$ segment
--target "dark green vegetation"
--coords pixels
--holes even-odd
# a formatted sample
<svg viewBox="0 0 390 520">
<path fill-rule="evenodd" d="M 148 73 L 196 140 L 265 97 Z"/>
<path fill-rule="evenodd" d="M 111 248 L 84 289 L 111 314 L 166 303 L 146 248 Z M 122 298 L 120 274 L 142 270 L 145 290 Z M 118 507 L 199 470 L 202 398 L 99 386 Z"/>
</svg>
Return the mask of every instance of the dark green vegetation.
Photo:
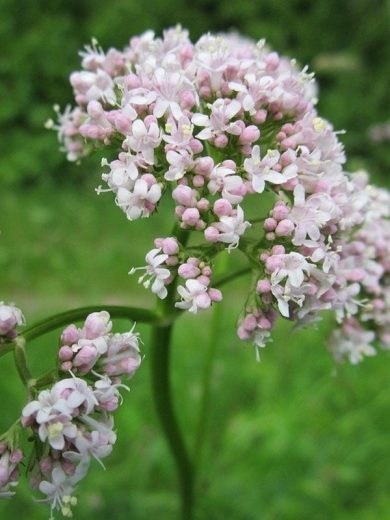
<svg viewBox="0 0 390 520">
<path fill-rule="evenodd" d="M 59 151 L 54 134 L 43 130 L 43 123 L 51 114 L 52 103 L 64 105 L 73 100 L 66 76 L 80 65 L 76 51 L 94 35 L 104 47 L 125 45 L 130 36 L 151 27 L 158 31 L 179 21 L 196 37 L 208 30 L 225 30 L 233 27 L 255 38 L 265 37 L 275 49 L 308 64 L 319 73 L 321 114 L 349 132 L 344 136 L 351 168 L 365 166 L 374 172 L 377 182 L 387 182 L 390 163 L 389 145 L 373 145 L 367 138 L 367 127 L 390 118 L 389 76 L 389 3 L 373 0 L 335 1 L 195 1 L 173 0 L 141 2 L 117 0 L 26 2 L 1 0 L 0 35 L 2 39 L 0 122 L 3 128 L 0 143 L 0 299 L 16 302 L 25 312 L 29 323 L 50 313 L 88 304 L 120 304 L 154 306 L 153 298 L 126 274 L 132 265 L 141 265 L 154 235 L 168 233 L 172 224 L 164 219 L 164 209 L 157 218 L 130 223 L 114 205 L 111 194 L 96 196 L 92 190 L 99 182 L 99 167 L 92 159 L 79 166 L 68 165 Z M 227 288 L 220 318 L 206 444 L 200 461 L 197 519 L 202 520 L 373 520 L 390 518 L 389 394 L 388 389 L 389 355 L 382 353 L 356 367 L 346 366 L 335 368 L 323 345 L 331 322 L 323 321 L 318 331 L 300 331 L 292 334 L 287 321 L 279 327 L 272 343 L 263 351 L 261 365 L 255 362 L 253 349 L 243 347 L 235 335 L 235 324 L 249 280 L 242 278 Z M 173 520 L 177 510 L 176 477 L 154 414 L 149 381 L 148 327 L 138 327 L 144 338 L 144 364 L 134 379 L 117 420 L 118 442 L 104 472 L 96 463 L 85 482 L 80 485 L 76 519 Z M 204 363 L 207 357 L 211 312 L 198 316 L 181 316 L 175 332 L 173 354 L 173 378 L 178 410 L 188 443 L 193 443 Z M 10 355 L 0 359 L 1 432 L 17 417 L 25 398 Z M 0 503 L 0 518 L 44 519 L 48 511 L 30 500 L 30 490 L 23 484 L 14 500 Z M 37 375 L 54 364 L 58 335 L 53 333 L 28 345 L 32 368 Z M 117 322 L 124 330 L 127 323 Z"/>
</svg>

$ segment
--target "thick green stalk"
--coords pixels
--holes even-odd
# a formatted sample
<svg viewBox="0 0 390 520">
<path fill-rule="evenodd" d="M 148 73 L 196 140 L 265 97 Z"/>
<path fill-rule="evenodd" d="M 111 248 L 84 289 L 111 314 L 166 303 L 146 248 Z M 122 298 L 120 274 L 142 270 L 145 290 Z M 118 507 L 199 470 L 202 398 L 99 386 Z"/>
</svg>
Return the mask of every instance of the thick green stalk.
<svg viewBox="0 0 390 520">
<path fill-rule="evenodd" d="M 178 471 L 181 500 L 181 520 L 190 520 L 193 518 L 192 511 L 194 499 L 194 495 L 193 486 L 194 482 L 192 465 L 175 414 L 172 402 L 172 391 L 169 373 L 171 349 L 171 342 L 173 323 L 163 326 L 155 326 L 153 330 L 150 355 L 151 361 L 152 391 L 157 414 L 159 418 L 162 428 L 175 462 Z"/>
</svg>

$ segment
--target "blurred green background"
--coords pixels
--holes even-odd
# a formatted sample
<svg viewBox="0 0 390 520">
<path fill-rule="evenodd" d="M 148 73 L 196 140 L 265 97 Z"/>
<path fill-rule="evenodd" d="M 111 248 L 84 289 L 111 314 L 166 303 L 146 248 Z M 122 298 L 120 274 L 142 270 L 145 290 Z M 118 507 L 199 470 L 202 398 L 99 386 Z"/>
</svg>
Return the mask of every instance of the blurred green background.
<svg viewBox="0 0 390 520">
<path fill-rule="evenodd" d="M 79 0 L 23 1 L 0 0 L 0 80 L 0 181 L 0 298 L 22 306 L 29 322 L 54 312 L 86 304 L 121 303 L 153 306 L 153 298 L 126 274 L 132 265 L 143 265 L 143 257 L 158 233 L 169 233 L 171 223 L 161 210 L 158 218 L 129 223 L 108 194 L 97 197 L 93 188 L 99 184 L 99 165 L 92 158 L 80 165 L 68 164 L 58 149 L 55 133 L 44 131 L 43 122 L 52 115 L 52 105 L 72 103 L 68 75 L 79 67 L 78 50 L 95 35 L 103 47 L 123 47 L 132 36 L 152 27 L 157 32 L 178 22 L 189 29 L 194 40 L 205 32 L 235 29 L 256 39 L 263 38 L 280 53 L 294 57 L 317 72 L 321 115 L 332 121 L 336 129 L 348 130 L 341 138 L 346 145 L 350 169 L 368 168 L 377 183 L 389 186 L 390 154 L 388 143 L 373 143 L 368 136 L 369 126 L 390 120 L 389 62 L 390 2 L 375 0 L 272 1 L 174 0 L 139 2 L 132 0 Z M 207 430 L 208 438 L 201 466 L 196 519 L 203 520 L 265 520 L 390 519 L 390 397 L 388 389 L 388 354 L 382 353 L 356 367 L 335 367 L 324 347 L 324 338 L 333 324 L 325 319 L 317 330 L 291 333 L 289 324 L 281 324 L 257 365 L 252 349 L 243 347 L 235 335 L 235 322 L 244 300 L 247 280 L 241 279 L 226 290 L 221 314 Z M 79 488 L 80 501 L 75 518 L 86 519 L 174 520 L 177 508 L 176 477 L 154 414 L 149 385 L 148 329 L 139 326 L 144 335 L 144 365 L 131 383 L 131 391 L 117 417 L 118 441 L 105 472 L 96 464 Z M 174 336 L 173 379 L 177 406 L 189 445 L 192 441 L 208 345 L 210 313 L 180 319 Z M 2 401 L 0 424 L 2 431 L 16 418 L 25 399 L 10 358 L 2 358 L 0 386 Z M 0 503 L 0 518 L 47 519 L 47 510 L 31 501 L 29 488 L 22 484 L 15 499 Z M 31 363 L 36 375 L 54 363 L 57 334 L 52 334 L 29 345 Z"/>
</svg>

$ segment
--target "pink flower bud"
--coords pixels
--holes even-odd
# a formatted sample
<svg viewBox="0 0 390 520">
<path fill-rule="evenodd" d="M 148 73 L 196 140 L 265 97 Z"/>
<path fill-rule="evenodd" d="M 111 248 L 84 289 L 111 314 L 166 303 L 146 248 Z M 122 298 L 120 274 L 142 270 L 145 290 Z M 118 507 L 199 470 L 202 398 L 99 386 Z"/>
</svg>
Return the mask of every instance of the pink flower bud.
<svg viewBox="0 0 390 520">
<path fill-rule="evenodd" d="M 199 175 L 195 175 L 192 180 L 193 184 L 195 188 L 200 188 L 204 186 L 205 182 L 205 180 L 203 176 Z"/>
<path fill-rule="evenodd" d="M 322 296 L 321 299 L 326 302 L 330 302 L 334 301 L 337 297 L 337 294 L 335 290 L 331 288 L 325 292 Z"/>
<path fill-rule="evenodd" d="M 83 338 L 90 339 L 94 339 L 109 333 L 112 327 L 112 322 L 110 321 L 110 317 L 109 313 L 105 311 L 95 312 L 88 315 L 85 321 L 84 325 L 82 329 L 82 334 Z"/>
<path fill-rule="evenodd" d="M 252 125 L 250 125 L 244 129 L 239 138 L 239 143 L 245 145 L 247 145 L 252 143 L 256 141 L 260 138 L 260 131 L 256 126 Z"/>
<path fill-rule="evenodd" d="M 193 191 L 190 187 L 182 185 L 179 185 L 173 190 L 172 195 L 173 199 L 178 203 L 182 205 L 190 207 L 193 204 L 194 200 L 194 196 Z"/>
<path fill-rule="evenodd" d="M 72 370 L 73 366 L 71 361 L 66 361 L 62 363 L 61 362 L 60 368 L 61 366 L 61 370 L 65 372 L 71 370 Z"/>
<path fill-rule="evenodd" d="M 287 236 L 291 235 L 295 228 L 293 222 L 287 219 L 284 219 L 279 222 L 275 230 L 275 234 L 278 236 Z"/>
<path fill-rule="evenodd" d="M 173 266 L 177 265 L 178 261 L 179 261 L 177 256 L 169 256 L 165 262 L 167 266 Z M 168 283 L 167 281 L 164 283 Z"/>
<path fill-rule="evenodd" d="M 193 226 L 196 224 L 200 217 L 199 209 L 195 208 L 187 208 L 184 212 L 182 216 L 182 220 L 186 225 Z"/>
<path fill-rule="evenodd" d="M 267 117 L 267 112 L 265 109 L 261 109 L 257 111 L 252 117 L 253 122 L 257 124 L 261 124 L 264 123 Z"/>
<path fill-rule="evenodd" d="M 65 328 L 61 336 L 61 341 L 63 344 L 70 345 L 77 343 L 80 337 L 79 332 L 77 328 L 73 323 Z"/>
<path fill-rule="evenodd" d="M 157 238 L 155 239 L 154 240 L 154 244 L 156 248 L 162 248 L 164 242 L 164 238 Z"/>
<path fill-rule="evenodd" d="M 257 321 L 256 317 L 252 314 L 250 314 L 246 316 L 242 323 L 242 326 L 248 331 L 252 331 L 256 329 L 257 327 Z"/>
<path fill-rule="evenodd" d="M 87 113 L 93 118 L 99 119 L 104 113 L 104 111 L 102 105 L 97 101 L 93 100 L 88 103 L 87 108 Z"/>
<path fill-rule="evenodd" d="M 264 222 L 264 227 L 265 231 L 274 231 L 277 226 L 277 221 L 273 218 L 266 218 Z"/>
<path fill-rule="evenodd" d="M 215 242 L 217 241 L 219 236 L 219 232 L 215 227 L 211 226 L 207 228 L 206 228 L 204 232 L 205 239 L 210 242 Z"/>
<path fill-rule="evenodd" d="M 206 226 L 206 223 L 202 220 L 200 218 L 200 221 L 199 219 L 195 225 L 195 229 L 199 231 L 203 230 Z"/>
<path fill-rule="evenodd" d="M 17 449 L 11 453 L 10 458 L 10 462 L 14 464 L 18 464 L 22 461 L 23 457 L 23 453 L 21 449 Z"/>
<path fill-rule="evenodd" d="M 144 125 L 145 123 L 146 128 L 149 128 L 151 124 L 157 123 L 157 121 L 156 117 L 150 114 L 146 116 L 144 120 Z"/>
<path fill-rule="evenodd" d="M 271 273 L 278 269 L 282 267 L 283 263 L 281 259 L 278 255 L 274 256 L 270 256 L 266 261 L 266 267 L 267 271 Z"/>
<path fill-rule="evenodd" d="M 272 329 L 272 325 L 270 321 L 265 317 L 261 317 L 259 320 L 258 324 L 261 329 L 268 330 Z"/>
<path fill-rule="evenodd" d="M 261 294 L 267 293 L 270 292 L 271 288 L 271 284 L 269 280 L 267 279 L 262 279 L 257 282 L 256 291 Z"/>
<path fill-rule="evenodd" d="M 217 303 L 218 302 L 222 301 L 223 297 L 222 292 L 219 290 L 215 288 L 210 288 L 208 292 L 209 295 L 212 301 Z"/>
<path fill-rule="evenodd" d="M 141 178 L 147 183 L 148 187 L 149 188 L 158 182 L 157 181 L 156 177 L 153 174 L 148 173 L 141 176 Z"/>
<path fill-rule="evenodd" d="M 287 138 L 282 141 L 281 140 L 281 145 L 285 148 L 294 148 L 296 147 L 296 143 L 295 143 L 294 139 L 290 138 Z"/>
<path fill-rule="evenodd" d="M 233 160 L 227 159 L 229 160 L 225 160 L 222 162 L 222 166 L 223 166 L 230 169 L 234 171 L 236 171 L 237 166 L 235 162 Z"/>
<path fill-rule="evenodd" d="M 213 208 L 214 213 L 219 217 L 226 216 L 230 216 L 232 212 L 232 207 L 231 203 L 227 200 L 222 198 L 215 201 Z"/>
<path fill-rule="evenodd" d="M 138 88 L 141 86 L 141 82 L 139 78 L 136 74 L 130 74 L 126 76 L 125 81 L 126 86 L 130 89 L 133 89 Z"/>
<path fill-rule="evenodd" d="M 196 278 L 200 273 L 200 269 L 197 267 L 189 263 L 185 263 L 180 266 L 178 270 L 178 274 L 182 277 L 186 279 L 191 278 Z"/>
<path fill-rule="evenodd" d="M 182 108 L 184 108 L 191 109 L 191 108 L 195 103 L 195 98 L 194 94 L 190 91 L 183 91 L 181 94 L 180 99 L 180 103 Z"/>
<path fill-rule="evenodd" d="M 210 266 L 206 266 L 202 268 L 202 273 L 203 275 L 208 277 L 210 278 L 212 274 L 212 270 Z"/>
<path fill-rule="evenodd" d="M 213 159 L 209 156 L 205 156 L 200 158 L 196 160 L 195 169 L 196 173 L 205 175 L 210 174 L 214 167 L 214 163 Z"/>
<path fill-rule="evenodd" d="M 183 206 L 176 206 L 175 211 L 176 216 L 180 218 L 180 220 L 186 208 Z"/>
<path fill-rule="evenodd" d="M 273 218 L 277 220 L 278 221 L 285 219 L 289 213 L 289 210 L 287 206 L 283 203 L 282 204 L 276 205 L 273 209 L 271 213 Z"/>
<path fill-rule="evenodd" d="M 60 348 L 59 353 L 59 360 L 62 361 L 68 361 L 72 359 L 74 354 L 72 350 L 69 346 L 64 346 Z"/>
<path fill-rule="evenodd" d="M 200 140 L 193 138 L 195 139 L 191 139 L 189 143 L 191 149 L 194 154 L 198 154 L 202 152 L 204 147 L 203 146 L 202 142 Z"/>
<path fill-rule="evenodd" d="M 76 465 L 75 463 L 70 461 L 70 460 L 65 459 L 61 461 L 61 466 L 63 470 L 67 476 L 73 476 L 76 470 Z"/>
<path fill-rule="evenodd" d="M 274 71 L 278 66 L 280 61 L 279 56 L 276 52 L 271 52 L 271 53 L 267 55 L 265 59 L 266 65 L 266 67 L 268 71 Z"/>
<path fill-rule="evenodd" d="M 220 134 L 222 135 L 218 135 L 214 140 L 214 146 L 221 149 L 226 147 L 228 144 L 228 137 L 224 134 Z"/>
<path fill-rule="evenodd" d="M 80 349 L 76 355 L 73 360 L 73 366 L 79 368 L 83 371 L 87 371 L 91 368 L 98 358 L 98 354 L 96 348 L 92 345 L 85 345 Z"/>
<path fill-rule="evenodd" d="M 206 99 L 210 97 L 211 95 L 211 91 L 210 87 L 206 86 L 202 86 L 199 91 L 200 96 Z"/>
<path fill-rule="evenodd" d="M 210 283 L 210 278 L 206 276 L 202 275 L 201 275 L 197 278 L 197 282 L 198 281 L 207 287 Z"/>
<path fill-rule="evenodd" d="M 129 134 L 131 130 L 131 121 L 123 114 L 119 113 L 115 116 L 114 123 L 114 124 L 117 130 L 125 135 Z"/>
<path fill-rule="evenodd" d="M 169 255 L 173 255 L 177 254 L 179 250 L 179 246 L 176 239 L 172 237 L 168 237 L 168 238 L 163 239 L 161 248 L 162 246 L 163 253 Z"/>
<path fill-rule="evenodd" d="M 274 256 L 275 255 L 285 254 L 285 249 L 283 245 L 276 245 L 272 247 L 271 252 Z"/>
<path fill-rule="evenodd" d="M 197 207 L 199 211 L 207 211 L 209 208 L 210 203 L 209 202 L 207 199 L 203 198 L 199 200 L 197 204 Z"/>
<path fill-rule="evenodd" d="M 237 330 L 237 334 L 240 339 L 246 341 L 244 340 L 248 340 L 250 338 L 250 334 L 244 327 L 240 326 Z"/>
<path fill-rule="evenodd" d="M 199 295 L 196 300 L 198 307 L 202 309 L 206 309 L 210 307 L 211 303 L 211 300 L 209 295 L 206 292 Z"/>
</svg>

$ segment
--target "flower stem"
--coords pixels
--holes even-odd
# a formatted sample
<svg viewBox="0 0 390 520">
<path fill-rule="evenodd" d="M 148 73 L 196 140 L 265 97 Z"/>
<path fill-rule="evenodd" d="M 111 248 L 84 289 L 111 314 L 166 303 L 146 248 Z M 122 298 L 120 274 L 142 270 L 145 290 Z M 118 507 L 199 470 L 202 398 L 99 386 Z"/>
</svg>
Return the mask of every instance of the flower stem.
<svg viewBox="0 0 390 520">
<path fill-rule="evenodd" d="M 25 340 L 22 336 L 17 336 L 14 341 L 14 358 L 16 367 L 20 378 L 24 385 L 28 388 L 31 380 L 31 374 L 28 368 L 27 364 L 25 346 Z"/>
<path fill-rule="evenodd" d="M 152 387 L 154 401 L 156 409 L 163 431 L 176 464 L 179 478 L 181 499 L 181 520 L 190 520 L 193 518 L 192 513 L 194 498 L 193 483 L 194 484 L 192 465 L 174 411 L 172 401 L 172 393 L 171 384 L 169 376 L 170 356 L 170 351 L 173 323 L 163 326 L 154 326 L 151 344 L 151 365 Z"/>
<path fill-rule="evenodd" d="M 213 306 L 208 345 L 202 379 L 202 392 L 200 402 L 200 408 L 198 421 L 195 436 L 193 452 L 193 458 L 195 470 L 195 475 L 197 476 L 202 460 L 204 440 L 206 436 L 208 417 L 210 407 L 212 379 L 214 364 L 218 343 L 220 327 L 219 326 L 222 315 L 222 303 Z"/>
<path fill-rule="evenodd" d="M 215 281 L 213 284 L 214 287 L 218 288 L 241 276 L 248 274 L 252 271 L 251 267 L 245 267 L 227 275 L 223 276 Z"/>
</svg>

